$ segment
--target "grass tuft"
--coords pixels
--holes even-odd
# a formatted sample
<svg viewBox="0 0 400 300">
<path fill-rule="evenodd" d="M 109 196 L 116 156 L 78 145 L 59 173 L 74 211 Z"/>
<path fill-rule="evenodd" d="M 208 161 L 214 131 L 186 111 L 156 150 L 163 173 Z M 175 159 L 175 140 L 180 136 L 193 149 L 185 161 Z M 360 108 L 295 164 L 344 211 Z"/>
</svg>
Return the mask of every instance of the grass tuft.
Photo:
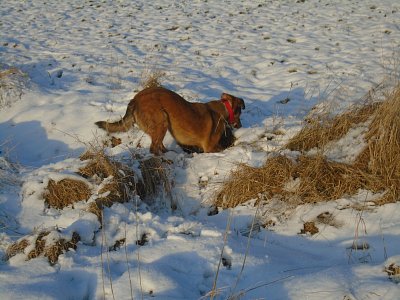
<svg viewBox="0 0 400 300">
<path fill-rule="evenodd" d="M 12 104 L 21 99 L 24 90 L 28 84 L 28 76 L 23 72 L 17 68 L 4 66 L 0 64 L 0 109 L 12 106 Z"/>
<path fill-rule="evenodd" d="M 166 77 L 166 73 L 160 70 L 156 69 L 157 70 L 145 69 L 141 75 L 140 81 L 139 85 L 140 85 L 142 89 L 158 87 L 162 87 L 162 80 Z"/>
<path fill-rule="evenodd" d="M 101 212 L 104 206 L 108 207 L 117 202 L 122 203 L 131 199 L 133 193 L 137 193 L 141 198 L 144 197 L 145 190 L 142 182 L 137 180 L 137 178 L 133 171 L 125 165 L 112 160 L 103 153 L 105 152 L 101 151 L 88 151 L 81 156 L 81 160 L 88 160 L 88 163 L 83 167 L 79 169 L 79 174 L 84 177 L 92 180 L 101 185 L 98 192 L 99 197 L 94 202 L 90 203 L 87 210 L 95 214 L 101 221 Z"/>
<path fill-rule="evenodd" d="M 59 237 L 59 233 L 55 230 L 49 231 L 45 230 L 40 232 L 37 234 L 28 238 L 34 242 L 33 250 L 31 244 L 26 237 L 9 246 L 6 252 L 7 260 L 14 256 L 20 253 L 25 253 L 27 261 L 41 256 L 47 257 L 50 264 L 53 265 L 58 262 L 58 257 L 62 254 L 70 249 L 77 249 L 77 244 L 80 240 L 80 236 L 75 231 L 72 235 L 71 239 L 67 240 Z M 57 237 L 56 240 L 52 240 L 49 235 Z M 27 253 L 25 252 L 30 251 Z"/>
<path fill-rule="evenodd" d="M 92 193 L 90 188 L 84 181 L 66 178 L 61 180 L 57 182 L 51 179 L 50 179 L 47 187 L 44 194 L 45 203 L 50 207 L 58 209 L 62 209 L 76 202 L 81 201 L 87 201 Z"/>
</svg>

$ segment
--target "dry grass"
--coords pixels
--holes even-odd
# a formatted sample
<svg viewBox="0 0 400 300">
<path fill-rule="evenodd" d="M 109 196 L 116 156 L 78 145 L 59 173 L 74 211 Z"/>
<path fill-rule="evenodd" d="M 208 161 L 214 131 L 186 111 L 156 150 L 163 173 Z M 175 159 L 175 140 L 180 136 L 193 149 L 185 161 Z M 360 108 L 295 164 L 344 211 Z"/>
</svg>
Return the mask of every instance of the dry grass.
<svg viewBox="0 0 400 300">
<path fill-rule="evenodd" d="M 368 176 L 364 173 L 350 165 L 331 161 L 329 161 L 321 154 L 311 157 L 302 155 L 298 158 L 298 162 L 295 173 L 293 174 L 295 178 L 299 178 L 299 185 L 293 192 L 288 194 L 287 196 L 297 196 L 304 203 L 314 203 L 338 199 L 342 197 L 355 194 L 359 189 L 367 187 L 370 180 Z"/>
<path fill-rule="evenodd" d="M 395 281 L 393 282 L 399 283 L 400 281 L 400 267 L 399 265 L 395 263 L 391 263 L 390 265 L 384 268 L 384 272 L 386 272 L 390 280 Z"/>
<path fill-rule="evenodd" d="M 332 118 L 326 115 L 320 116 L 309 120 L 299 133 L 288 142 L 285 147 L 293 151 L 299 151 L 303 152 L 315 148 L 323 149 L 325 145 L 332 141 L 338 140 L 346 134 L 349 130 L 349 129 L 358 124 L 366 122 L 375 112 L 380 105 L 380 103 L 370 103 L 358 107 L 354 107 L 342 114 L 336 116 Z"/>
<path fill-rule="evenodd" d="M 25 255 L 27 260 L 33 259 L 42 255 L 48 258 L 49 263 L 53 265 L 58 262 L 58 257 L 62 254 L 70 249 L 77 249 L 77 243 L 80 241 L 80 237 L 75 231 L 72 235 L 72 237 L 69 241 L 63 238 L 61 238 L 53 242 L 49 243 L 46 239 L 52 231 L 43 231 L 34 236 L 33 239 L 35 244 L 32 250 L 28 251 L 30 252 Z M 19 241 L 9 246 L 6 252 L 7 258 L 8 259 L 20 253 L 24 253 L 29 246 L 30 249 L 30 243 L 27 238 L 24 238 Z"/>
<path fill-rule="evenodd" d="M 140 85 L 142 89 L 157 87 L 161 87 L 162 86 L 161 81 L 165 78 L 166 74 L 166 73 L 160 70 L 156 69 L 157 70 L 145 69 L 141 75 L 140 81 L 139 85 Z"/>
<path fill-rule="evenodd" d="M 72 236 L 71 240 L 68 241 L 64 239 L 60 239 L 52 245 L 44 248 L 44 256 L 47 257 L 50 264 L 53 265 L 58 262 L 58 257 L 62 254 L 70 249 L 72 249 L 76 250 L 77 246 L 77 244 L 80 240 L 80 236 L 75 231 Z"/>
<path fill-rule="evenodd" d="M 258 199 L 260 194 L 265 194 L 270 197 L 275 194 L 282 194 L 285 184 L 290 178 L 294 170 L 294 163 L 287 157 L 280 155 L 275 157 L 268 159 L 264 166 L 260 168 L 251 167 L 244 164 L 240 164 L 237 169 L 232 172 L 229 180 L 225 182 L 216 197 L 216 205 L 220 207 L 234 207 L 251 199 Z"/>
<path fill-rule="evenodd" d="M 355 165 L 366 172 L 379 179 L 387 192 L 385 196 L 380 201 L 381 204 L 397 201 L 400 195 L 400 86 L 398 86 L 382 105 L 377 110 L 375 114 L 366 137 L 368 145 L 356 160 Z"/>
<path fill-rule="evenodd" d="M 87 201 L 91 195 L 91 189 L 84 181 L 66 178 L 61 180 L 57 182 L 51 179 L 48 184 L 43 196 L 46 204 L 50 207 L 58 209 L 62 209 L 67 206 L 79 201 Z"/>
<path fill-rule="evenodd" d="M 216 199 L 217 206 L 224 207 L 234 207 L 251 199 L 258 199 L 260 194 L 269 199 L 275 196 L 282 197 L 288 201 L 291 199 L 296 199 L 295 203 L 313 203 L 337 199 L 344 195 L 349 195 L 353 194 L 366 186 L 366 179 L 360 171 L 346 164 L 328 161 L 324 156 L 318 155 L 310 157 L 303 155 L 298 158 L 295 162 L 286 157 L 281 155 L 267 160 L 264 166 L 260 168 L 255 168 L 244 165 L 239 166 L 239 168 L 232 173 L 230 179 L 223 186 Z M 289 188 L 290 181 L 292 183 Z"/>
<path fill-rule="evenodd" d="M 168 162 L 159 157 L 151 157 L 151 158 L 144 160 L 140 162 L 140 167 L 143 179 L 144 193 L 145 196 L 141 199 L 150 205 L 154 204 L 155 198 L 160 192 L 164 192 L 171 203 L 171 209 L 177 209 L 176 205 L 175 200 L 172 195 L 172 187 L 169 178 L 166 165 Z"/>
<path fill-rule="evenodd" d="M 224 208 L 236 206 L 252 199 L 259 199 L 261 195 L 267 198 L 278 197 L 298 203 L 313 203 L 333 200 L 356 194 L 361 188 L 375 192 L 384 192 L 384 196 L 375 203 L 382 204 L 398 201 L 400 194 L 400 85 L 387 98 L 384 102 L 365 105 L 346 112 L 324 123 L 325 122 L 312 122 L 286 145 L 287 148 L 303 152 L 316 147 L 321 149 L 330 141 L 338 140 L 347 133 L 349 129 L 358 124 L 372 118 L 366 138 L 368 146 L 357 158 L 353 164 L 348 164 L 330 161 L 319 152 L 315 156 L 300 155 L 294 162 L 284 156 L 278 156 L 267 160 L 264 166 L 257 168 L 241 165 L 231 173 L 230 179 L 225 182 L 215 198 L 216 205 Z"/>
<path fill-rule="evenodd" d="M 22 239 L 9 246 L 6 251 L 6 258 L 8 259 L 20 253 L 23 253 L 25 249 L 25 248 L 29 246 L 29 243 L 27 239 L 25 238 Z"/>
<path fill-rule="evenodd" d="M 100 221 L 101 219 L 101 211 L 104 206 L 108 207 L 117 202 L 122 203 L 128 201 L 131 197 L 133 193 L 137 193 L 139 196 L 144 197 L 144 188 L 142 183 L 136 180 L 136 177 L 132 170 L 120 163 L 112 160 L 105 155 L 103 151 L 98 151 L 94 152 L 88 151 L 81 156 L 81 160 L 89 160 L 86 166 L 79 169 L 79 174 L 86 178 L 90 178 L 103 186 L 97 191 L 100 196 L 95 202 L 90 203 L 87 210 L 97 215 Z"/>
<path fill-rule="evenodd" d="M 87 151 L 81 156 L 81 160 L 87 161 L 86 165 L 78 170 L 78 174 L 93 183 L 94 185 L 99 187 L 97 192 L 98 198 L 93 202 L 89 204 L 87 210 L 95 214 L 101 220 L 102 210 L 104 206 L 108 207 L 117 202 L 122 203 L 128 201 L 134 192 L 143 198 L 145 190 L 141 181 L 136 181 L 136 176 L 132 170 L 126 166 L 107 157 L 102 150 L 98 151 Z M 82 180 L 78 180 L 66 178 L 56 182 L 50 179 L 43 195 L 46 204 L 50 207 L 61 209 L 78 201 L 87 201 L 93 194 L 92 188 Z"/>
<path fill-rule="evenodd" d="M 100 152 L 92 153 L 88 152 L 81 156 L 81 160 L 86 160 L 89 158 L 88 164 L 84 167 L 79 169 L 79 174 L 84 177 L 87 178 L 97 179 L 105 183 L 98 193 L 103 194 L 109 192 L 106 196 L 102 197 L 103 201 L 111 204 L 115 202 L 125 202 L 129 200 L 133 191 L 135 191 L 140 195 L 142 195 L 143 187 L 140 182 L 136 182 L 136 177 L 133 171 L 126 166 L 118 162 L 112 160 L 101 151 Z M 109 178 L 111 180 L 104 181 Z"/>
<path fill-rule="evenodd" d="M 0 65 L 0 110 L 4 107 L 9 107 L 16 101 L 20 100 L 24 90 L 27 86 L 28 76 L 20 70 L 14 67 L 8 67 Z"/>
<path fill-rule="evenodd" d="M 108 207 L 117 202 L 125 202 L 131 199 L 134 193 L 138 194 L 142 199 L 149 193 L 149 196 L 154 197 L 157 193 L 158 185 L 162 185 L 165 190 L 172 200 L 171 187 L 164 164 L 166 162 L 158 158 L 151 159 L 142 162 L 141 167 L 147 188 L 146 189 L 142 182 L 138 181 L 133 171 L 127 166 L 112 160 L 104 154 L 103 150 L 96 151 L 88 151 L 81 156 L 81 161 L 87 161 L 84 167 L 79 168 L 78 174 L 97 187 L 97 194 L 93 196 L 93 192 L 83 180 L 75 180 L 70 178 L 66 178 L 59 181 L 50 180 L 46 189 L 43 195 L 46 204 L 54 208 L 61 209 L 78 201 L 87 200 L 91 197 L 97 196 L 96 200 L 88 204 L 86 210 L 96 215 L 102 225 L 103 208 Z M 58 238 L 60 233 L 54 231 L 43 231 L 39 233 L 27 236 L 13 244 L 7 249 L 6 254 L 7 258 L 11 258 L 19 253 L 25 253 L 27 261 L 28 260 L 41 256 L 47 257 L 51 265 L 57 263 L 59 255 L 70 249 L 76 249 L 78 243 L 81 237 L 75 232 L 70 241 L 63 238 Z M 145 236 L 138 243 L 146 243 Z"/>
</svg>

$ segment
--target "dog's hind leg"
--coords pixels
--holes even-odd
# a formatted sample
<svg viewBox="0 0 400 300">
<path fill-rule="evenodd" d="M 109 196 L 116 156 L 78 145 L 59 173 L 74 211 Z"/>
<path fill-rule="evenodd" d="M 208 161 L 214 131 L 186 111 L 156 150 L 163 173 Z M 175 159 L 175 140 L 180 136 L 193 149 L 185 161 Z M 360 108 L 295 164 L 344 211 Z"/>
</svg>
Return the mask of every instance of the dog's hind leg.
<svg viewBox="0 0 400 300">
<path fill-rule="evenodd" d="M 158 123 L 153 126 L 147 128 L 146 133 L 150 136 L 152 141 L 151 140 L 150 152 L 156 155 L 160 155 L 163 153 L 167 152 L 167 150 L 163 144 L 163 140 L 166 134 L 168 128 L 168 124 L 166 120 L 164 122 Z"/>
</svg>

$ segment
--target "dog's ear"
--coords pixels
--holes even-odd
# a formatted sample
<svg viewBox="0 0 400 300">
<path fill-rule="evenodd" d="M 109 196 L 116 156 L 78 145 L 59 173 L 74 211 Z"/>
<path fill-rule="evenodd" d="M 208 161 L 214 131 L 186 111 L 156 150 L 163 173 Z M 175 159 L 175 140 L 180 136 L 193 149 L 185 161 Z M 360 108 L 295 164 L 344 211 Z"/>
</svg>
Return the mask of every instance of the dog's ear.
<svg viewBox="0 0 400 300">
<path fill-rule="evenodd" d="M 222 93 L 221 96 L 221 100 L 232 100 L 232 96 L 226 93 Z"/>
</svg>

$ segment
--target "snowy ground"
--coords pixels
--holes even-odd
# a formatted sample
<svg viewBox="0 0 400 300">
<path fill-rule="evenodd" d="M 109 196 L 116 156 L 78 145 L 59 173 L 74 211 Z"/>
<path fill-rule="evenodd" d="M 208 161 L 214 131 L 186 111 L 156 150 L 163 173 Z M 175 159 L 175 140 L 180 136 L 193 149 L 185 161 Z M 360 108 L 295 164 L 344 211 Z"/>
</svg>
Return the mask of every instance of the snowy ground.
<svg viewBox="0 0 400 300">
<path fill-rule="evenodd" d="M 117 299 L 146 298 L 169 299 L 200 299 L 212 289 L 222 253 L 224 265 L 220 266 L 217 280 L 218 300 L 236 296 L 243 299 L 399 299 L 400 289 L 382 270 L 392 262 L 400 263 L 400 205 L 396 204 L 368 208 L 361 212 L 350 208 L 356 203 L 366 204 L 372 195 L 362 190 L 357 196 L 322 204 L 301 206 L 282 215 L 282 202 L 260 210 L 276 221 L 275 227 L 254 232 L 250 240 L 247 233 L 256 212 L 254 208 L 244 206 L 207 217 L 209 198 L 238 162 L 259 165 L 300 128 L 302 119 L 314 105 L 328 98 L 336 111 L 356 101 L 393 71 L 398 64 L 400 41 L 400 2 L 393 0 L 371 1 L 342 0 L 338 1 L 129 1 L 31 1 L 10 0 L 0 3 L 0 63 L 3 69 L 14 66 L 27 74 L 26 85 L 16 87 L 24 94 L 11 93 L 11 107 L 0 107 L 0 255 L 15 240 L 37 230 L 57 226 L 65 237 L 77 230 L 83 239 L 76 250 L 61 255 L 58 263 L 51 267 L 44 257 L 26 261 L 22 254 L 0 263 L 0 299 Z M 243 128 L 236 132 L 237 144 L 221 153 L 190 155 L 183 153 L 170 136 L 166 138 L 167 157 L 173 161 L 170 172 L 175 184 L 173 191 L 180 208 L 174 212 L 162 207 L 150 208 L 141 203 L 118 204 L 106 210 L 103 231 L 95 216 L 79 209 L 79 205 L 59 211 L 46 209 L 40 196 L 49 179 L 72 175 L 81 163 L 78 158 L 89 142 L 103 138 L 105 134 L 94 126 L 94 121 L 123 116 L 128 101 L 138 90 L 142 74 L 149 70 L 166 72 L 163 84 L 190 100 L 205 102 L 219 97 L 223 91 L 245 98 L 246 106 L 242 116 Z M 132 151 L 146 156 L 150 140 L 137 128 L 120 136 L 124 143 L 108 152 L 119 159 L 129 159 Z M 335 223 L 319 224 L 320 232 L 314 236 L 298 235 L 304 222 L 312 220 L 325 211 L 334 215 Z M 330 152 L 332 158 L 343 160 L 354 155 L 358 147 L 347 147 L 344 141 L 339 148 Z M 105 250 L 125 236 L 127 244 L 116 251 Z M 353 251 L 349 247 L 355 242 L 368 244 L 368 249 Z M 142 247 L 134 244 L 144 232 L 149 241 Z M 346 138 L 355 140 L 361 131 Z M 277 128 L 284 134 L 275 137 Z"/>
</svg>

